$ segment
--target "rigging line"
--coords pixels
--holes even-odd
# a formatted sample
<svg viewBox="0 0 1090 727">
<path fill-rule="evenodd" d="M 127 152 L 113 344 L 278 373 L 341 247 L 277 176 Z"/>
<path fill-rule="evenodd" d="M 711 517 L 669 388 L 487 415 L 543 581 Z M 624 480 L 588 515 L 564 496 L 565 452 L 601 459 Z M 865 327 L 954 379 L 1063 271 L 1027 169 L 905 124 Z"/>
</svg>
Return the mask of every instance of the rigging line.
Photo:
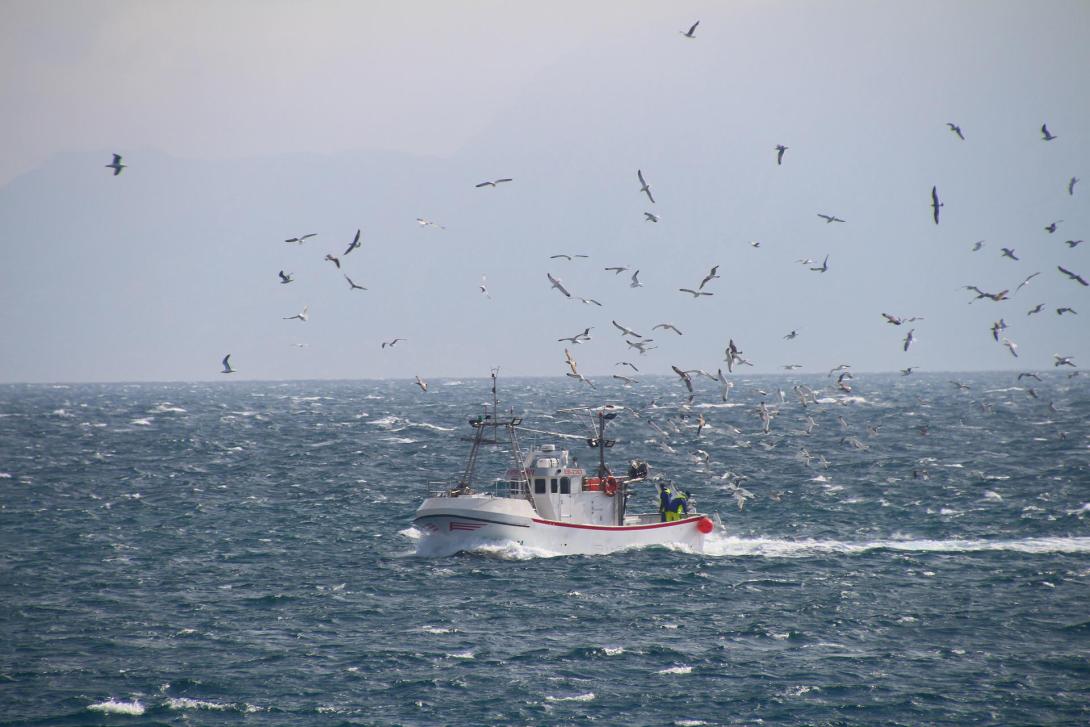
<svg viewBox="0 0 1090 727">
<path fill-rule="evenodd" d="M 586 439 L 584 436 L 534 429 L 522 426 L 516 427 L 517 430 L 528 432 L 552 436 L 569 439 L 574 439 L 582 441 Z"/>
</svg>

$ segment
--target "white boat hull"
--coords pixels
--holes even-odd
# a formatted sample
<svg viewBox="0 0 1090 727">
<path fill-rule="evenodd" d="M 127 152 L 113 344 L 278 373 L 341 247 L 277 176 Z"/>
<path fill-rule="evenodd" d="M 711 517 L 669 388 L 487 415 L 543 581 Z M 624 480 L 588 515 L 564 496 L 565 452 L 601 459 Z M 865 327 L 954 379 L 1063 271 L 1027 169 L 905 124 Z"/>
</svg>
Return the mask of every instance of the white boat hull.
<svg viewBox="0 0 1090 727">
<path fill-rule="evenodd" d="M 604 554 L 626 549 L 660 545 L 681 546 L 700 553 L 712 523 L 706 516 L 696 515 L 672 522 L 638 522 L 619 526 L 580 524 L 540 518 L 526 500 L 470 496 L 458 498 L 443 497 L 426 499 L 417 512 L 413 524 L 420 533 L 416 551 L 423 555 L 447 555 L 492 543 L 513 543 L 529 548 L 556 554 Z"/>
</svg>

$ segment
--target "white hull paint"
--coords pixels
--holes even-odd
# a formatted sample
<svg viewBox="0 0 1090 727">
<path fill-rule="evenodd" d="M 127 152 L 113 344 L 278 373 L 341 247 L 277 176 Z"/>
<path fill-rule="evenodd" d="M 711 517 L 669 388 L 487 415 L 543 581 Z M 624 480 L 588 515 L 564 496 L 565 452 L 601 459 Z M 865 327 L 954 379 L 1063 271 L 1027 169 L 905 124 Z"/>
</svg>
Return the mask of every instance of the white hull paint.
<svg viewBox="0 0 1090 727">
<path fill-rule="evenodd" d="M 625 525 L 606 525 L 556 521 L 538 517 L 528 501 L 484 496 L 469 496 L 458 498 L 442 497 L 425 499 L 412 522 L 421 535 L 417 545 L 417 553 L 429 555 L 448 555 L 488 543 L 511 543 L 555 554 L 605 554 L 625 549 L 661 545 L 681 546 L 697 552 L 702 552 L 706 535 L 697 525 L 706 517 L 698 515 L 671 522 L 648 522 L 649 516 L 628 518 Z"/>
</svg>

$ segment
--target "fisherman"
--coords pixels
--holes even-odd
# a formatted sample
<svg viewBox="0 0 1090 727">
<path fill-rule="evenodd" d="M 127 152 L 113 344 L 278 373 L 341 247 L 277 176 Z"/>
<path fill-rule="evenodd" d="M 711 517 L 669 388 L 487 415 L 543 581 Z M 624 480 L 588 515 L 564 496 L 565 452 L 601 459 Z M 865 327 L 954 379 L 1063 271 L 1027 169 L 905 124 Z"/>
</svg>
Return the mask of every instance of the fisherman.
<svg viewBox="0 0 1090 727">
<path fill-rule="evenodd" d="M 673 493 L 669 483 L 660 482 L 656 483 L 659 490 L 659 510 L 662 523 L 672 519 L 670 516 L 670 509 L 673 499 Z"/>
<path fill-rule="evenodd" d="M 683 520 L 688 513 L 689 492 L 678 489 L 673 499 L 670 504 L 670 509 L 665 516 L 667 521 Z"/>
</svg>

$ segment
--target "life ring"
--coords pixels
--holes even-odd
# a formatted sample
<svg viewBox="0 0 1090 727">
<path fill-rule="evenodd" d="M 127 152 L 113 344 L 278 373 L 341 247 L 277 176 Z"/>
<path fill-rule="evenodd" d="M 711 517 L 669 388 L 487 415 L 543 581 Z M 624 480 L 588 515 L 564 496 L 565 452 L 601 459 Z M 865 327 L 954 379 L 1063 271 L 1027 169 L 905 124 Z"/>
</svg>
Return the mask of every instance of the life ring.
<svg viewBox="0 0 1090 727">
<path fill-rule="evenodd" d="M 607 496 L 614 496 L 618 488 L 618 482 L 613 476 L 609 476 L 606 480 L 603 490 Z"/>
</svg>

